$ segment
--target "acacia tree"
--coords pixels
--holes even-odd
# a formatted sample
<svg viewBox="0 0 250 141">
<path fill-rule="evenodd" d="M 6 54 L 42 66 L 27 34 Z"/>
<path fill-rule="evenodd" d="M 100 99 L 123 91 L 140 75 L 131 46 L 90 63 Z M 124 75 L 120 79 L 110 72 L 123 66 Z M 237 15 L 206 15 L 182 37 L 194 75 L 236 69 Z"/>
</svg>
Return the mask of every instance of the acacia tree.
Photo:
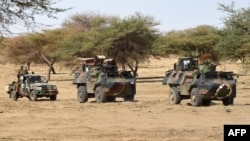
<svg viewBox="0 0 250 141">
<path fill-rule="evenodd" d="M 68 55 L 86 57 L 94 57 L 90 55 L 102 54 L 115 59 L 117 63 L 121 64 L 124 69 L 128 65 L 135 75 L 137 72 L 139 62 L 146 60 L 152 53 L 151 53 L 153 41 L 156 39 L 157 31 L 153 28 L 159 23 L 155 22 L 153 17 L 143 15 L 139 13 L 122 19 L 117 17 L 111 16 L 106 16 L 97 14 L 89 13 L 82 14 L 78 14 L 72 17 L 63 25 L 68 29 L 72 30 L 77 30 L 74 35 L 68 36 L 70 40 L 64 41 L 64 49 L 60 50 L 63 54 L 67 49 Z"/>
<path fill-rule="evenodd" d="M 108 33 L 112 33 L 115 35 L 112 40 L 111 45 L 106 48 L 107 51 L 109 56 L 111 56 L 116 59 L 119 63 L 121 63 L 123 69 L 125 69 L 125 64 L 127 64 L 134 74 L 134 76 L 136 76 L 139 62 L 142 62 L 148 59 L 148 57 L 152 55 L 152 52 L 153 44 L 157 36 L 158 31 L 154 28 L 159 23 L 154 20 L 154 18 L 150 16 L 146 16 L 139 13 L 136 13 L 136 14 L 129 17 L 125 18 L 120 21 L 118 20 L 111 23 L 110 27 L 106 29 Z M 108 38 L 107 42 L 109 42 L 110 38 Z"/>
<path fill-rule="evenodd" d="M 63 24 L 63 30 L 68 33 L 64 36 L 64 41 L 61 41 L 61 45 L 63 48 L 56 53 L 60 54 L 65 58 L 71 60 L 72 56 L 79 57 L 93 57 L 94 55 L 102 53 L 103 52 L 99 52 L 98 47 L 97 49 L 98 44 L 104 44 L 101 39 L 104 33 L 99 32 L 105 25 L 109 24 L 111 20 L 116 17 L 102 15 L 94 13 L 81 13 L 83 14 L 78 14 L 71 16 L 69 20 L 66 20 Z"/>
<path fill-rule="evenodd" d="M 231 5 L 227 5 L 221 4 L 220 5 L 219 9 L 228 14 L 226 18 L 223 19 L 224 25 L 225 23 L 225 28 L 221 30 L 221 34 L 223 38 L 220 41 L 217 46 L 218 53 L 219 51 L 221 55 L 222 56 L 227 57 L 233 59 L 237 59 L 241 60 L 242 64 L 246 62 L 246 58 L 250 56 L 250 27 L 250 8 L 245 8 L 235 9 L 234 3 L 231 3 Z"/>
<path fill-rule="evenodd" d="M 167 33 L 156 41 L 161 41 L 157 43 L 158 47 L 162 52 L 159 53 L 169 53 L 180 54 L 186 56 L 195 56 L 200 55 L 206 53 L 213 53 L 214 51 L 214 47 L 218 42 L 220 38 L 220 37 L 216 28 L 208 25 L 201 25 L 194 28 L 192 28 L 180 31 L 171 31 Z"/>
<path fill-rule="evenodd" d="M 123 19 L 117 18 L 111 18 L 108 23 L 103 24 L 98 28 L 94 28 L 88 32 L 86 42 L 91 42 L 91 46 L 96 48 L 97 51 L 105 53 L 109 57 L 114 58 L 117 62 L 121 65 L 124 70 L 127 64 L 133 73 L 135 77 L 137 72 L 139 62 L 145 61 L 152 53 L 151 52 L 153 46 L 152 45 L 156 37 L 158 31 L 153 27 L 159 24 L 155 22 L 153 17 L 144 15 L 137 13 L 129 17 Z"/>
<path fill-rule="evenodd" d="M 54 74 L 56 73 L 54 68 L 53 66 L 60 58 L 61 60 L 61 56 L 56 53 L 61 48 L 60 43 L 63 39 L 64 32 L 62 30 L 58 29 L 59 30 L 45 31 L 42 33 L 30 34 L 11 38 L 7 38 L 7 39 L 3 41 L 3 45 L 6 46 L 4 50 L 5 54 L 8 58 L 10 60 L 14 61 L 18 63 L 28 63 L 33 62 L 37 64 L 46 64 L 48 67 L 48 74 L 47 79 L 50 80 L 50 76 L 51 72 Z"/>
<path fill-rule="evenodd" d="M 192 45 L 191 49 L 190 47 L 191 52 L 196 52 L 196 55 L 200 55 L 208 53 L 214 54 L 214 55 L 215 57 L 214 50 L 215 45 L 219 42 L 220 36 L 218 32 L 218 29 L 212 26 L 206 25 L 201 25 L 191 29 L 186 30 L 187 35 L 186 35 L 189 40 L 191 41 Z M 183 49 L 185 50 L 185 46 Z"/>
<path fill-rule="evenodd" d="M 29 40 L 28 40 L 27 36 L 21 35 L 23 36 L 19 36 L 10 38 L 5 38 L 1 44 L 1 48 L 2 47 L 5 49 L 1 52 L 10 60 L 7 61 L 14 63 L 24 64 L 27 63 L 28 65 L 31 59 L 32 58 L 36 56 L 36 52 L 33 52 L 32 47 Z M 29 64 L 28 67 L 30 67 Z"/>
<path fill-rule="evenodd" d="M 61 48 L 60 42 L 63 40 L 65 32 L 63 30 L 57 29 L 55 30 L 49 30 L 42 32 L 44 33 L 34 34 L 29 37 L 29 39 L 37 54 L 38 55 L 34 58 L 32 58 L 32 61 L 36 63 L 44 64 L 45 63 L 48 67 L 48 75 L 47 77 L 49 81 L 51 72 L 54 74 L 56 73 L 54 68 L 53 66 L 60 58 L 61 60 L 61 56 L 56 53 L 58 49 L 59 51 Z"/>
<path fill-rule="evenodd" d="M 39 15 L 44 15 L 48 17 L 49 18 L 56 18 L 55 15 L 56 14 L 60 12 L 63 12 L 69 9 L 65 9 L 53 7 L 53 5 L 57 3 L 62 0 L 1 0 L 0 3 L 0 34 L 2 35 L 11 33 L 10 27 L 17 24 L 27 28 L 32 28 L 42 24 L 36 22 L 36 16 Z"/>
</svg>

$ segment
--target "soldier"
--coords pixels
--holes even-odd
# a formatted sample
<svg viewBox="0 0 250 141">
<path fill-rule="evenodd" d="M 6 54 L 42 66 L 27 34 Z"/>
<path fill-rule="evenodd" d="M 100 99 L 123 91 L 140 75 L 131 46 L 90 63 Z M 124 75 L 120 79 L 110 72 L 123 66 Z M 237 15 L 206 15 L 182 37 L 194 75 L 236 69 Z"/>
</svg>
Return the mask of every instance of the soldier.
<svg viewBox="0 0 250 141">
<path fill-rule="evenodd" d="M 18 71 L 17 76 L 18 81 L 19 82 L 15 83 L 14 88 L 15 91 L 19 91 L 20 85 L 20 76 L 25 75 L 23 74 L 28 74 L 28 71 L 26 66 L 25 69 L 22 65 Z"/>
<path fill-rule="evenodd" d="M 25 74 L 29 74 L 28 73 L 27 67 L 24 68 L 22 65 L 18 71 L 17 76 L 19 82 L 19 80 L 20 76 Z"/>
<path fill-rule="evenodd" d="M 20 66 L 20 67 L 17 74 L 18 81 L 19 83 L 19 79 L 21 75 L 22 75 L 24 71 L 24 67 L 22 66 Z"/>
<path fill-rule="evenodd" d="M 24 69 L 24 74 L 28 74 L 28 68 L 26 66 Z"/>
</svg>

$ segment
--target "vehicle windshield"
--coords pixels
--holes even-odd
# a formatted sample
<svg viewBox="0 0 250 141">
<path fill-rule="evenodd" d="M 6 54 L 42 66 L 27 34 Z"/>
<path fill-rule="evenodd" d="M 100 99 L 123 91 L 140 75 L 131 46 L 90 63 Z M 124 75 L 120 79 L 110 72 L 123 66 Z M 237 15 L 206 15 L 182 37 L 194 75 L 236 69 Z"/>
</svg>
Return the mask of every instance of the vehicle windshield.
<svg viewBox="0 0 250 141">
<path fill-rule="evenodd" d="M 108 78 L 109 77 L 114 78 L 119 77 L 123 77 L 117 72 L 106 72 Z"/>
<path fill-rule="evenodd" d="M 233 78 L 231 74 L 226 73 L 222 73 L 218 75 L 221 77 L 219 78 L 229 80 L 233 80 Z"/>
<path fill-rule="evenodd" d="M 206 76 L 206 79 L 222 79 L 229 80 L 233 80 L 233 78 L 231 74 L 227 73 L 208 73 L 204 76 Z"/>
<path fill-rule="evenodd" d="M 206 76 L 206 79 L 218 79 L 219 78 L 217 74 L 215 73 L 211 74 L 210 72 L 209 74 L 204 75 Z"/>
<path fill-rule="evenodd" d="M 45 83 L 48 81 L 44 78 L 46 77 L 40 76 L 29 76 L 28 79 L 30 83 Z"/>
</svg>

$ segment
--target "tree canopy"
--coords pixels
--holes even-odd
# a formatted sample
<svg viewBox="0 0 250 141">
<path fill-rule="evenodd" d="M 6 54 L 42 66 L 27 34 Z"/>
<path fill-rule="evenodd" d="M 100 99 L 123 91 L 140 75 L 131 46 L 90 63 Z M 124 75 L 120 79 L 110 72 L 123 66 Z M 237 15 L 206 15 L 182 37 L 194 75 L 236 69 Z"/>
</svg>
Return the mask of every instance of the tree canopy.
<svg viewBox="0 0 250 141">
<path fill-rule="evenodd" d="M 214 47 L 217 43 L 219 41 L 220 37 L 218 33 L 218 29 L 214 27 L 207 25 L 201 25 L 194 28 L 187 29 L 182 31 L 171 31 L 167 33 L 159 38 L 157 40 L 155 44 L 158 45 L 153 49 L 155 50 L 162 55 L 167 54 L 178 54 L 186 56 L 195 56 L 207 53 L 212 53 L 214 49 Z"/>
<path fill-rule="evenodd" d="M 55 62 L 65 60 L 69 61 L 76 57 L 92 57 L 96 55 L 105 55 L 106 57 L 113 58 L 125 69 L 126 64 L 136 75 L 139 62 L 145 61 L 151 54 L 152 45 L 157 36 L 158 31 L 153 27 L 159 24 L 154 21 L 153 17 L 143 15 L 139 13 L 122 19 L 117 17 L 109 16 L 111 17 L 97 14 L 83 13 L 85 14 L 72 16 L 70 20 L 66 21 L 61 29 L 50 30 L 46 30 L 40 33 L 29 34 L 21 36 L 6 39 L 3 43 L 5 47 L 5 51 L 8 57 L 14 61 L 21 63 L 27 63 L 31 62 L 40 63 L 46 63 L 49 67 L 49 75 L 51 70 L 53 71 L 53 66 Z"/>
<path fill-rule="evenodd" d="M 28 63 L 32 62 L 39 63 L 43 63 L 48 65 L 48 79 L 51 71 L 55 73 L 53 69 L 53 65 L 58 62 L 66 60 L 70 64 L 75 57 L 93 57 L 96 55 L 104 55 L 109 58 L 113 58 L 121 65 L 123 69 L 128 69 L 124 66 L 128 66 L 133 72 L 135 76 L 138 68 L 138 64 L 146 60 L 151 56 L 166 56 L 170 54 L 177 54 L 187 56 L 196 56 L 208 53 L 213 54 L 214 57 L 225 57 L 241 59 L 243 63 L 250 57 L 250 30 L 250 8 L 235 9 L 233 4 L 228 6 L 220 4 L 220 9 L 229 15 L 223 20 L 225 27 L 221 29 L 208 25 L 200 25 L 196 27 L 178 31 L 170 31 L 164 34 L 160 33 L 155 27 L 161 23 L 155 21 L 154 17 L 138 13 L 122 18 L 114 16 L 110 16 L 93 13 L 87 13 L 75 14 L 63 23 L 61 28 L 52 30 L 45 30 L 39 33 L 35 33 L 3 39 L 2 44 L 7 57 L 11 60 L 18 63 Z M 51 14 L 55 12 L 54 10 Z"/>
<path fill-rule="evenodd" d="M 223 20 L 225 27 L 220 33 L 223 37 L 217 45 L 217 50 L 221 55 L 222 56 L 227 57 L 233 59 L 240 59 L 242 63 L 245 63 L 247 58 L 250 57 L 250 8 L 244 8 L 236 9 L 234 5 L 236 4 L 232 3 L 229 5 L 220 4 L 220 10 L 227 13 L 228 15 Z"/>
<path fill-rule="evenodd" d="M 78 29 L 78 32 L 70 37 L 72 39 L 65 42 L 64 47 L 64 51 L 68 50 L 69 53 L 74 56 L 79 55 L 83 57 L 92 57 L 87 55 L 102 54 L 113 58 L 125 68 L 126 64 L 136 73 L 138 63 L 145 60 L 151 53 L 152 45 L 156 37 L 158 31 L 154 27 L 158 24 L 153 17 L 144 15 L 139 13 L 134 13 L 136 14 L 122 19 L 121 18 L 110 16 L 112 17 L 101 16 L 103 15 L 84 13 L 86 14 L 72 16 L 70 21 L 67 21 L 64 25 L 69 28 L 76 27 L 73 29 Z"/>
<path fill-rule="evenodd" d="M 11 33 L 10 27 L 14 25 L 17 25 L 22 26 L 28 28 L 32 28 L 42 24 L 36 22 L 36 16 L 39 15 L 44 15 L 48 17 L 49 18 L 56 18 L 55 14 L 66 11 L 68 9 L 53 7 L 53 5 L 54 5 L 60 1 L 61 0 L 1 0 L 0 3 L 0 34 L 2 35 Z"/>
<path fill-rule="evenodd" d="M 60 41 L 63 40 L 63 36 L 64 38 L 63 34 L 65 33 L 60 30 L 50 30 L 48 31 L 44 31 L 43 33 L 31 34 L 20 36 L 9 38 L 8 38 L 2 42 L 3 46 L 5 46 L 5 55 L 7 55 L 10 60 L 15 62 L 16 63 L 20 63 L 22 64 L 27 63 L 28 67 L 31 62 L 38 64 L 46 64 L 48 67 L 48 79 L 49 81 L 50 77 L 51 70 L 54 74 L 55 72 L 53 65 L 60 59 L 61 59 L 61 56 L 57 54 L 57 50 L 61 50 Z"/>
</svg>

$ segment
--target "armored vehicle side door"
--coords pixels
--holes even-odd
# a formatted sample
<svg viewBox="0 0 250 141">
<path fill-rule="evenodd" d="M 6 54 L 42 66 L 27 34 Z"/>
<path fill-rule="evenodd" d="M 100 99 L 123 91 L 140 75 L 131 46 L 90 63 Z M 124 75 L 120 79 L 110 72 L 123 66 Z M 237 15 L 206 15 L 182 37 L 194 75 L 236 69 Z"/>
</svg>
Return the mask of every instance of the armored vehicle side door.
<svg viewBox="0 0 250 141">
<path fill-rule="evenodd" d="M 182 79 L 180 83 L 180 91 L 181 95 L 190 95 L 190 94 L 189 90 L 193 80 L 192 72 L 184 72 L 180 75 L 184 75 L 180 77 L 182 78 Z"/>
<path fill-rule="evenodd" d="M 88 77 L 87 82 L 86 81 L 87 91 L 89 93 L 94 93 L 94 89 L 96 84 L 98 81 L 100 73 L 100 71 L 96 70 L 91 70 L 87 72 L 88 74 L 87 73 Z"/>
<path fill-rule="evenodd" d="M 27 78 L 24 76 L 20 76 L 20 87 L 19 91 L 21 95 L 28 95 L 28 92 L 29 86 L 27 82 Z"/>
</svg>

